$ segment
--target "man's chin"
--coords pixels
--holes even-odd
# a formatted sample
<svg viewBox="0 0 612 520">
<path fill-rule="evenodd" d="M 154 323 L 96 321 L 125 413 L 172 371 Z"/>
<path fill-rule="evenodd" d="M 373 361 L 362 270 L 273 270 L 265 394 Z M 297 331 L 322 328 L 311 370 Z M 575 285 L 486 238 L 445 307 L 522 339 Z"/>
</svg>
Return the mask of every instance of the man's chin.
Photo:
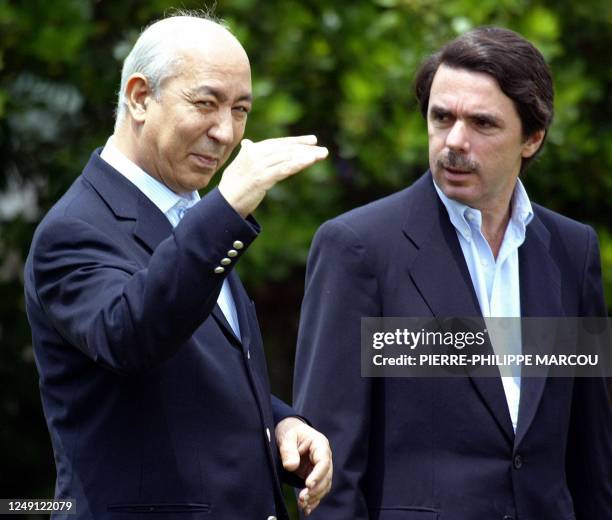
<svg viewBox="0 0 612 520">
<path fill-rule="evenodd" d="M 466 205 L 474 207 L 474 205 L 478 199 L 478 195 L 476 187 L 471 183 L 454 183 L 436 180 L 436 183 L 446 197 Z"/>
<path fill-rule="evenodd" d="M 189 194 L 195 191 L 199 191 L 204 189 L 208 186 L 216 171 L 200 172 L 190 172 L 180 178 L 172 185 L 165 185 L 174 192 L 180 195 L 183 194 Z"/>
</svg>

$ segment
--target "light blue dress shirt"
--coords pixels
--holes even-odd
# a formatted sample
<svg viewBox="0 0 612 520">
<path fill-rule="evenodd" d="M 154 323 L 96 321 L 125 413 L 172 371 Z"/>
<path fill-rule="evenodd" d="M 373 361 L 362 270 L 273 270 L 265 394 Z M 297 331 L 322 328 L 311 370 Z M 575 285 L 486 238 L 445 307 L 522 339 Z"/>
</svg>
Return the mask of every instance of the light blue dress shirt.
<svg viewBox="0 0 612 520">
<path fill-rule="evenodd" d="M 450 220 L 456 230 L 459 242 L 467 265 L 482 314 L 486 321 L 493 348 L 496 354 L 518 354 L 522 352 L 520 320 L 509 320 L 502 322 L 494 320 L 486 320 L 486 318 L 521 317 L 518 249 L 525 240 L 526 228 L 533 218 L 533 210 L 525 188 L 518 179 L 511 201 L 511 214 L 498 255 L 496 259 L 481 230 L 482 216 L 480 211 L 447 197 L 434 182 L 436 190 L 449 215 Z M 516 432 L 520 398 L 520 371 L 514 370 L 511 376 L 502 376 L 502 382 L 513 426 Z"/>
<path fill-rule="evenodd" d="M 179 195 L 148 174 L 124 155 L 115 145 L 111 136 L 108 140 L 100 156 L 106 162 L 130 181 L 167 217 L 173 228 L 176 227 L 187 211 L 201 199 L 197 191 Z M 239 324 L 235 305 L 228 282 L 226 277 L 223 283 L 217 302 L 222 311 L 237 337 L 241 338 Z"/>
</svg>

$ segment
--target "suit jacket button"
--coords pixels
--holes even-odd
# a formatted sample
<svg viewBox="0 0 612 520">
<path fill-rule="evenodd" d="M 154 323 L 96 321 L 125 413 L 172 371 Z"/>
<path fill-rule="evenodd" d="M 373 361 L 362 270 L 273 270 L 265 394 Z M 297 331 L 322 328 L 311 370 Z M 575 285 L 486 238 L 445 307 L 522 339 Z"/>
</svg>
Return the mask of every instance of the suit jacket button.
<svg viewBox="0 0 612 520">
<path fill-rule="evenodd" d="M 501 520 L 514 520 L 514 518 L 512 516 L 508 515 L 504 515 L 503 519 Z"/>
<path fill-rule="evenodd" d="M 244 246 L 243 242 L 238 240 L 237 240 L 233 242 L 233 248 L 239 250 L 243 248 Z"/>
<path fill-rule="evenodd" d="M 227 253 L 228 257 L 233 258 L 237 256 L 238 254 L 238 252 L 234 249 L 230 249 Z"/>
<path fill-rule="evenodd" d="M 270 429 L 268 428 L 266 428 L 266 433 L 268 440 L 268 442 L 271 442 L 271 436 Z"/>
<path fill-rule="evenodd" d="M 269 520 L 277 520 L 277 517 L 275 516 L 270 516 L 266 519 Z"/>
<path fill-rule="evenodd" d="M 214 269 L 214 273 L 216 274 L 220 274 L 224 273 L 225 270 L 224 267 L 218 266 Z"/>
<path fill-rule="evenodd" d="M 224 258 L 222 259 L 221 259 L 220 263 L 222 266 L 226 266 L 232 263 L 230 258 Z"/>
<path fill-rule="evenodd" d="M 522 456 L 517 454 L 514 458 L 513 461 L 513 465 L 515 469 L 520 469 L 523 465 L 523 460 Z"/>
</svg>

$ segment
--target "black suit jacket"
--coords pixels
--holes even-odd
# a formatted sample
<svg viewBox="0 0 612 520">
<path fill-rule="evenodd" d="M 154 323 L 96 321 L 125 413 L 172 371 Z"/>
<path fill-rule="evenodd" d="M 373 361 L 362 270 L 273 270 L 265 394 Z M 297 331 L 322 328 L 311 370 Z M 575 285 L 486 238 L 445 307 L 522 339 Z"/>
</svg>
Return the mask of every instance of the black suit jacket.
<svg viewBox="0 0 612 520">
<path fill-rule="evenodd" d="M 360 318 L 369 316 L 444 317 L 482 316 L 456 233 L 427 173 L 407 189 L 343 215 L 324 224 L 316 234 L 309 257 L 296 360 L 294 402 L 331 441 L 335 472 L 332 491 L 311 518 L 337 520 L 489 520 L 493 519 L 548 520 L 588 520 L 612 518 L 612 420 L 603 380 L 523 377 L 517 432 L 513 430 L 500 378 L 362 378 L 360 371 Z M 597 241 L 592 229 L 535 205 L 535 217 L 527 228 L 526 240 L 519 250 L 521 305 L 522 316 L 605 316 Z"/>
<path fill-rule="evenodd" d="M 294 411 L 279 400 L 271 398 L 261 338 L 253 304 L 232 268 L 260 231 L 255 221 L 241 219 L 215 188 L 192 208 L 174 231 L 164 215 L 133 185 L 100 158 L 96 150 L 82 174 L 42 221 L 34 236 L 25 271 L 26 305 L 31 325 L 43 407 L 53 445 L 57 469 L 56 498 L 69 497 L 77 500 L 77 519 L 209 519 L 217 520 L 286 518 L 279 480 L 280 468 L 274 434 L 274 424 Z M 226 275 L 234 298 L 242 337 L 237 339 L 216 302 Z M 221 275 L 213 271 L 233 248 L 239 254 Z"/>
</svg>

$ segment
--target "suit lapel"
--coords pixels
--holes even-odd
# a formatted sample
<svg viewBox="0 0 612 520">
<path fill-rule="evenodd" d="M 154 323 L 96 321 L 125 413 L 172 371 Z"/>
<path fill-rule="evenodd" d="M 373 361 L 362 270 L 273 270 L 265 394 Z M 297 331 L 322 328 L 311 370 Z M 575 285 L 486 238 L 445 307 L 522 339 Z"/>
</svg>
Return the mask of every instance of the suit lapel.
<svg viewBox="0 0 612 520">
<path fill-rule="evenodd" d="M 404 234 L 419 249 L 409 268 L 410 276 L 434 316 L 439 318 L 452 317 L 482 317 L 478 301 L 464 257 L 454 228 L 443 205 L 435 191 L 430 174 L 426 174 L 414 184 L 414 203 L 410 205 L 409 215 L 404 227 Z M 514 434 L 504 391 L 499 377 L 478 377 L 470 375 L 472 383 L 508 440 L 512 443 Z"/>
<path fill-rule="evenodd" d="M 404 233 L 419 250 L 410 266 L 410 276 L 435 317 L 481 316 L 479 305 L 463 255 L 455 231 L 441 202 L 436 194 L 430 177 L 427 177 L 429 188 L 421 183 L 422 179 L 414 186 L 420 188 L 414 195 L 421 198 L 409 216 L 404 227 Z"/>
<path fill-rule="evenodd" d="M 147 198 L 144 195 L 138 199 L 138 214 L 136 223 L 134 227 L 133 233 L 136 239 L 142 243 L 149 249 L 151 253 L 156 249 L 158 245 L 172 233 L 172 227 L 166 216 Z"/>
<path fill-rule="evenodd" d="M 83 174 L 84 178 L 90 183 L 113 212 L 118 220 L 135 220 L 132 232 L 137 241 L 143 245 L 150 255 L 160 243 L 172 233 L 172 227 L 166 217 L 139 189 L 102 159 L 99 155 L 101 148 L 93 152 Z"/>
<path fill-rule="evenodd" d="M 232 270 L 228 277 L 229 284 L 236 308 L 237 315 L 241 334 L 242 342 L 245 349 L 251 344 L 251 325 L 249 317 L 250 315 L 248 307 L 250 303 L 250 299 L 236 272 Z"/>
<path fill-rule="evenodd" d="M 240 345 L 245 352 L 248 350 L 251 336 L 251 330 L 249 326 L 248 313 L 246 306 L 248 303 L 248 297 L 241 283 L 237 274 L 232 270 L 227 277 L 232 297 L 236 310 L 241 338 L 237 337 L 223 312 L 217 303 L 215 305 L 212 314 L 226 334 L 236 345 Z"/>
<path fill-rule="evenodd" d="M 522 317 L 555 317 L 562 316 L 560 271 L 549 252 L 550 234 L 536 215 L 527 228 L 525 241 L 519 250 L 519 260 L 521 307 Z M 516 446 L 520 443 L 532 422 L 536 412 L 546 384 L 546 373 L 539 372 L 538 377 L 521 377 L 521 392 L 516 440 Z M 529 333 L 525 334 L 525 324 L 523 328 L 523 353 L 528 354 L 550 354 L 554 352 L 555 336 L 546 326 L 528 326 Z"/>
<path fill-rule="evenodd" d="M 217 322 L 228 338 L 232 342 L 239 346 L 241 345 L 241 339 L 237 337 L 227 319 L 217 302 L 212 310 L 211 314 Z M 242 334 L 242 327 L 241 332 Z"/>
<path fill-rule="evenodd" d="M 527 228 L 525 241 L 519 250 L 519 254 L 521 297 L 521 309 L 523 317 L 547 317 L 562 316 L 561 293 L 561 281 L 559 268 L 550 253 L 550 234 L 536 215 L 531 223 Z"/>
</svg>

